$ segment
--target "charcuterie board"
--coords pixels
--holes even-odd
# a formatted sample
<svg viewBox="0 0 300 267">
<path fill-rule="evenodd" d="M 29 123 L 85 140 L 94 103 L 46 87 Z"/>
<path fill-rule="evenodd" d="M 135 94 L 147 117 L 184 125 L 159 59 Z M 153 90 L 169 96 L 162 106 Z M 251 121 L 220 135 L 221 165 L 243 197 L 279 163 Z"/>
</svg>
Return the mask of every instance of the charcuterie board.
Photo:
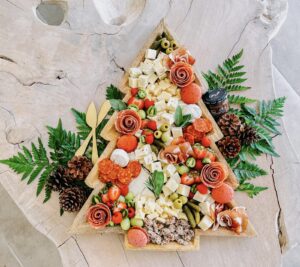
<svg viewBox="0 0 300 267">
<path fill-rule="evenodd" d="M 120 137 L 125 134 L 120 131 L 117 121 L 121 120 L 120 115 L 123 111 L 115 111 L 102 131 L 101 136 L 109 142 L 107 146 L 88 176 L 85 181 L 88 186 L 94 189 L 75 219 L 70 231 L 75 234 L 88 233 L 114 233 L 125 234 L 124 245 L 126 249 L 139 250 L 151 250 L 174 251 L 180 251 L 195 250 L 199 248 L 200 235 L 211 236 L 240 237 L 251 237 L 256 235 L 254 228 L 248 218 L 246 219 L 244 212 L 237 206 L 232 197 L 226 203 L 226 208 L 222 206 L 220 213 L 227 212 L 226 216 L 232 216 L 230 214 L 234 214 L 234 216 L 238 216 L 238 220 L 243 231 L 233 231 L 231 226 L 223 227 L 217 225 L 215 229 L 212 225 L 216 225 L 217 218 L 217 214 L 215 211 L 217 204 L 213 198 L 212 201 L 209 205 L 213 205 L 214 209 L 212 217 L 213 218 L 209 227 L 203 226 L 206 223 L 197 222 L 197 224 L 202 226 L 194 230 L 189 230 L 191 226 L 186 226 L 188 227 L 186 231 L 194 231 L 193 238 L 189 238 L 183 245 L 172 241 L 162 245 L 157 243 L 149 242 L 149 236 L 148 238 L 148 242 L 141 247 L 132 245 L 132 242 L 128 241 L 127 229 L 117 224 L 108 226 L 106 222 L 106 227 L 92 227 L 89 219 L 91 206 L 96 205 L 103 205 L 103 201 L 104 189 L 106 185 L 99 175 L 101 175 L 101 171 L 100 164 L 105 161 L 109 162 L 114 169 L 116 163 L 111 163 L 112 155 L 115 152 L 116 148 L 120 149 L 119 144 Z M 212 172 L 224 173 L 225 178 L 218 185 L 209 187 L 213 191 L 217 191 L 214 187 L 219 188 L 225 179 L 226 185 L 234 189 L 238 186 L 238 182 L 233 172 L 222 155 L 215 143 L 223 137 L 222 133 L 214 119 L 201 98 L 195 103 L 201 111 L 201 122 L 205 122 L 209 121 L 210 129 L 206 134 L 210 142 L 208 151 L 213 154 L 213 159 L 206 162 L 203 159 L 204 164 L 201 168 L 209 169 L 209 167 L 214 168 Z M 149 39 L 130 67 L 137 70 L 146 59 L 144 54 L 154 49 L 149 49 L 157 40 L 158 36 L 166 35 L 173 40 L 176 40 L 176 46 L 181 47 L 175 38 L 170 32 L 163 21 L 158 26 Z M 146 189 L 147 193 L 146 194 L 148 198 L 149 193 L 147 187 L 144 186 L 146 177 L 151 173 L 160 172 L 147 167 L 144 159 L 140 159 L 143 165 L 142 169 L 137 177 L 133 179 L 129 186 L 129 190 L 133 192 L 135 196 L 135 208 L 140 200 L 136 200 L 140 194 L 142 199 Z M 123 77 L 119 86 L 119 89 L 125 94 L 123 101 L 124 102 L 129 104 L 133 97 L 132 92 L 132 83 L 134 79 L 132 73 L 126 72 Z M 170 201 L 172 195 L 177 194 L 182 195 L 183 199 L 188 198 L 190 199 L 190 195 L 186 192 L 178 193 L 179 189 L 173 193 L 166 193 L 167 189 L 169 190 L 166 184 L 162 187 L 166 189 L 160 192 L 163 197 L 157 196 L 153 200 L 152 196 L 144 201 L 142 205 L 146 205 L 145 202 L 149 201 L 155 203 L 161 199 L 161 202 L 166 200 L 171 205 L 170 209 L 177 210 Z M 187 220 L 189 216 L 186 215 L 190 210 L 195 211 L 191 208 L 200 209 L 194 195 L 189 203 L 190 207 L 185 208 L 189 211 L 185 212 L 180 211 L 173 216 L 180 216 L 176 220 L 176 226 L 179 220 Z M 194 69 L 194 74 L 193 84 L 198 87 L 204 92 L 206 89 L 204 80 L 200 74 Z M 176 188 L 181 187 L 185 189 L 190 188 L 187 183 L 182 185 L 183 177 L 186 177 L 184 173 L 180 173 L 181 177 L 181 185 L 177 184 Z M 161 225 L 171 225 L 166 222 L 167 219 L 161 218 L 159 226 L 164 227 Z M 102 198 L 102 200 L 100 204 L 95 203 L 95 196 Z M 200 212 L 203 220 L 207 215 L 199 211 L 199 221 L 200 219 Z M 148 233 L 153 227 L 151 221 L 151 225 L 146 227 Z M 147 141 L 143 140 L 146 147 L 149 142 L 146 134 L 145 136 Z M 159 97 L 160 96 L 154 97 L 154 102 L 158 101 Z M 164 151 L 171 145 L 166 145 L 162 150 Z M 108 171 L 102 170 L 107 178 Z M 191 169 L 195 168 L 192 161 L 190 168 Z M 168 181 L 172 178 L 166 178 L 164 173 L 164 179 Z M 240 220 L 247 221 L 244 226 Z M 201 196 L 205 193 L 194 192 Z M 166 161 L 166 166 L 173 165 Z M 129 118 L 132 120 L 140 120 L 135 118 Z M 204 170 L 200 173 L 204 176 Z M 137 217 L 137 207 L 135 211 Z M 207 203 L 201 200 L 199 206 L 202 202 Z M 134 149 L 138 151 L 139 147 Z M 225 226 L 227 221 L 222 225 Z M 163 81 L 161 77 L 159 81 Z M 128 116 L 132 114 L 124 114 Z M 161 150 L 159 154 L 161 158 Z M 146 154 L 142 158 L 146 158 Z M 169 210 L 165 206 L 164 209 Z M 173 139 L 172 144 L 173 146 L 174 144 Z M 174 175 L 175 171 L 171 174 Z M 195 203 L 197 207 L 194 207 Z M 157 103 L 154 104 L 156 107 Z M 135 226 L 132 227 L 134 230 Z M 158 95 L 162 93 L 161 91 Z M 204 182 L 202 177 L 202 182 Z"/>
</svg>

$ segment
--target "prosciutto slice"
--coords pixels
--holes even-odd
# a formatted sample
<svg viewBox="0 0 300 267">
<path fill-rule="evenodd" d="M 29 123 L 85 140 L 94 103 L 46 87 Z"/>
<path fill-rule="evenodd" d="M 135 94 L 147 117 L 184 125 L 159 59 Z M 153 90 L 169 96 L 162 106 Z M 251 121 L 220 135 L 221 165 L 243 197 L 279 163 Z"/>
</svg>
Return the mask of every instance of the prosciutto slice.
<svg viewBox="0 0 300 267">
<path fill-rule="evenodd" d="M 206 165 L 202 168 L 201 173 L 201 179 L 204 184 L 208 187 L 215 188 L 220 187 L 226 179 L 228 175 L 228 170 L 226 165 L 220 162 L 213 162 L 211 163 Z"/>
<path fill-rule="evenodd" d="M 129 110 L 124 110 L 119 112 L 116 120 L 115 125 L 116 130 L 122 134 L 134 135 L 140 128 L 142 122 L 140 117 L 136 111 L 127 109 Z"/>
<path fill-rule="evenodd" d="M 93 228 L 98 229 L 104 228 L 111 220 L 111 214 L 110 210 L 108 206 L 102 203 L 100 203 L 90 207 L 86 215 L 87 221 Z"/>
<path fill-rule="evenodd" d="M 192 65 L 195 63 L 195 60 L 191 55 L 185 48 L 181 47 L 173 51 L 170 55 L 165 57 L 164 59 L 164 63 L 166 67 L 171 68 L 175 63 L 180 62 L 184 62 L 189 64 Z"/>
<path fill-rule="evenodd" d="M 172 82 L 173 83 L 179 87 L 184 87 L 190 84 L 194 81 L 195 77 L 193 71 L 193 70 L 190 64 L 183 62 L 177 62 L 171 67 L 170 72 L 170 79 Z"/>
</svg>

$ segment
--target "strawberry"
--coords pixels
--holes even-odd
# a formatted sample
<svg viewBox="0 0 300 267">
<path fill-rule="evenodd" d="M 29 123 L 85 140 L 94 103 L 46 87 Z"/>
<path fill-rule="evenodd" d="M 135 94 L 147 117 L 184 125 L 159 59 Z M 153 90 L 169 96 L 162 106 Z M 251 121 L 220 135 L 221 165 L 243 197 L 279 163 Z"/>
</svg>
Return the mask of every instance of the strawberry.
<svg viewBox="0 0 300 267">
<path fill-rule="evenodd" d="M 195 154 L 196 159 L 201 159 L 205 158 L 207 153 L 207 149 L 202 146 L 198 145 L 195 145 L 193 148 L 194 156 Z"/>
<path fill-rule="evenodd" d="M 200 185 L 196 185 L 198 186 L 196 187 L 198 192 L 202 194 L 207 194 L 208 193 L 208 189 L 207 186 L 206 186 L 203 184 L 198 184 Z"/>
<path fill-rule="evenodd" d="M 102 194 L 102 202 L 106 204 L 109 200 L 108 194 L 106 193 L 107 194 Z"/>
<path fill-rule="evenodd" d="M 113 211 L 114 213 L 120 211 L 121 211 L 127 208 L 127 206 L 125 202 L 120 202 L 114 207 Z"/>
<path fill-rule="evenodd" d="M 119 212 L 115 212 L 112 217 L 112 220 L 114 224 L 120 224 L 122 222 L 123 216 L 122 218 L 122 213 L 118 211 Z"/>
<path fill-rule="evenodd" d="M 131 94 L 132 96 L 136 96 L 139 90 L 138 88 L 131 88 Z"/>
<path fill-rule="evenodd" d="M 195 183 L 195 181 L 194 177 L 190 176 L 186 173 L 182 175 L 181 178 L 181 184 L 187 185 L 191 185 Z"/>
<path fill-rule="evenodd" d="M 154 141 L 154 134 L 152 133 L 153 134 L 149 134 L 145 136 L 145 142 L 148 144 L 152 144 Z"/>
<path fill-rule="evenodd" d="M 136 105 L 139 109 L 143 109 L 144 107 L 144 101 L 141 99 L 135 98 L 137 97 L 132 96 L 127 102 L 128 105 Z"/>
<path fill-rule="evenodd" d="M 198 171 L 200 171 L 203 167 L 204 166 L 201 160 L 197 159 L 196 162 L 196 164 L 194 168 Z"/>
<path fill-rule="evenodd" d="M 141 129 L 142 129 L 146 128 L 149 120 L 144 119 L 143 121 L 142 119 Z"/>
<path fill-rule="evenodd" d="M 114 201 L 109 200 L 109 201 L 105 203 L 109 208 L 113 208 L 114 204 Z"/>
<path fill-rule="evenodd" d="M 154 106 L 155 102 L 154 101 L 147 98 L 144 100 L 144 105 L 146 110 L 147 109 L 151 106 Z"/>
<path fill-rule="evenodd" d="M 120 188 L 121 194 L 122 196 L 126 196 L 128 194 L 129 190 L 129 189 L 128 185 L 124 184 L 120 184 L 116 185 Z"/>
<path fill-rule="evenodd" d="M 215 153 L 209 150 L 208 150 L 205 157 L 210 159 L 211 163 L 212 162 L 216 161 L 216 157 Z"/>
<path fill-rule="evenodd" d="M 129 218 L 133 218 L 135 215 L 135 209 L 133 207 L 129 207 L 128 210 L 128 216 Z"/>
<path fill-rule="evenodd" d="M 206 136 L 204 136 L 201 141 L 201 144 L 205 147 L 210 147 L 211 143 L 211 140 Z"/>
<path fill-rule="evenodd" d="M 114 201 L 115 201 L 120 197 L 121 193 L 121 191 L 119 187 L 115 185 L 114 185 L 110 187 L 108 191 L 108 196 L 109 200 Z"/>
<path fill-rule="evenodd" d="M 147 128 L 152 129 L 150 130 L 156 131 L 157 129 L 157 125 L 156 121 L 152 120 L 149 120 L 147 124 Z"/>
</svg>

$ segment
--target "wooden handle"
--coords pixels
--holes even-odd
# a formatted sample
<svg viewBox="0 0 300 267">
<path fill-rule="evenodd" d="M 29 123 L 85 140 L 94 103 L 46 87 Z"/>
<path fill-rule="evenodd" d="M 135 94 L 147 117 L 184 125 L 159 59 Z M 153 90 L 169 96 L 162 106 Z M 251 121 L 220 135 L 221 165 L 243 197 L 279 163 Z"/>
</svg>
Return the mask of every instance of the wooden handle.
<svg viewBox="0 0 300 267">
<path fill-rule="evenodd" d="M 94 127 L 92 131 L 93 133 L 93 139 L 92 154 L 92 161 L 94 165 L 97 163 L 98 157 L 97 145 L 96 138 L 96 130 Z"/>
<path fill-rule="evenodd" d="M 78 156 L 82 156 L 85 152 L 88 146 L 93 133 L 93 131 L 91 131 L 87 137 L 83 142 L 79 148 L 76 152 L 75 155 Z"/>
</svg>

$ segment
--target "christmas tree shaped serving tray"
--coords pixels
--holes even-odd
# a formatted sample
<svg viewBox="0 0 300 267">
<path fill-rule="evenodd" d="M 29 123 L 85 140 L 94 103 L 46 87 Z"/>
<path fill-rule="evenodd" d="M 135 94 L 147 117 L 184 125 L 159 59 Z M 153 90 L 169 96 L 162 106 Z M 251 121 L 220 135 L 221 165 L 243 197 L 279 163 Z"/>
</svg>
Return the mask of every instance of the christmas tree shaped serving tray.
<svg viewBox="0 0 300 267">
<path fill-rule="evenodd" d="M 247 216 L 245 208 L 237 206 L 234 200 L 234 190 L 238 184 L 236 177 L 215 144 L 223 135 L 201 98 L 206 86 L 201 76 L 196 73 L 194 66 L 195 59 L 185 48 L 181 47 L 162 21 L 155 30 L 123 78 L 119 87 L 125 95 L 124 100 L 113 104 L 117 109 L 101 132 L 101 136 L 109 142 L 106 148 L 86 179 L 86 184 L 94 189 L 75 219 L 71 229 L 71 233 L 119 233 L 125 235 L 124 244 L 127 249 L 144 250 L 183 251 L 199 249 L 200 235 L 214 236 L 251 237 L 257 235 Z"/>
</svg>

